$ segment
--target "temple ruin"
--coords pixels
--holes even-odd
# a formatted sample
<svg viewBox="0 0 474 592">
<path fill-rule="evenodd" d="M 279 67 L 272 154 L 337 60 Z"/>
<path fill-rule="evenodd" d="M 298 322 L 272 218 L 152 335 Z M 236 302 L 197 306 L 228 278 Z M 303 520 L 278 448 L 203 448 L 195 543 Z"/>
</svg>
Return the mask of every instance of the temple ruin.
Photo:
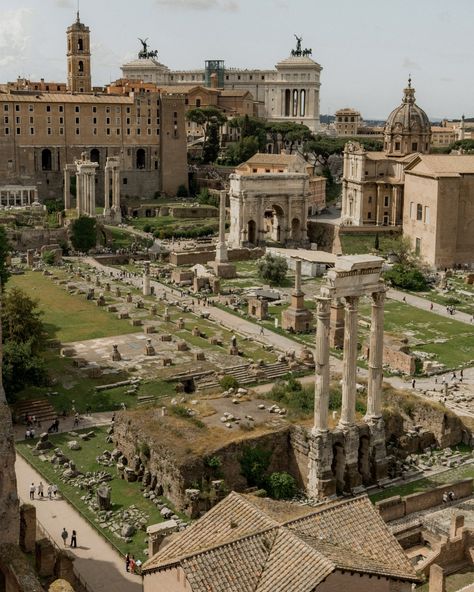
<svg viewBox="0 0 474 592">
<path fill-rule="evenodd" d="M 339 257 L 334 268 L 328 272 L 326 284 L 321 287 L 321 294 L 317 299 L 316 367 L 314 423 L 310 445 L 308 491 L 311 496 L 318 498 L 346 492 L 356 493 L 365 486 L 387 477 L 387 465 L 383 421 L 381 412 L 383 332 L 385 286 L 380 277 L 383 261 L 380 257 L 362 255 Z M 344 299 L 344 348 L 342 386 L 342 408 L 338 426 L 330 430 L 328 421 L 330 378 L 329 356 L 331 304 L 335 299 Z M 367 409 L 363 422 L 356 424 L 356 409 L 358 334 L 358 306 L 360 298 L 368 294 L 372 299 Z"/>
</svg>

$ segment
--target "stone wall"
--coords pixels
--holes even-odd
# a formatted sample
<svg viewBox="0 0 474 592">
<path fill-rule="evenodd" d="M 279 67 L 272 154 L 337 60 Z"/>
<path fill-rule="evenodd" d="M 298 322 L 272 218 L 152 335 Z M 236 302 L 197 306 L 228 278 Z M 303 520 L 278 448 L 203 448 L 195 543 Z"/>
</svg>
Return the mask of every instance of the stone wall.
<svg viewBox="0 0 474 592">
<path fill-rule="evenodd" d="M 380 501 L 375 504 L 382 518 L 387 522 L 401 518 L 412 513 L 437 506 L 443 503 L 443 494 L 453 491 L 456 499 L 463 498 L 472 495 L 473 489 L 473 479 L 467 479 L 453 484 L 443 485 L 425 492 L 417 493 L 402 497 L 396 496 Z"/>
<path fill-rule="evenodd" d="M 202 206 L 196 207 L 188 206 L 184 207 L 180 206 L 181 207 L 170 207 L 170 215 L 175 218 L 189 218 L 202 219 L 214 217 L 217 217 L 219 212 L 217 208 L 209 206 Z"/>
<path fill-rule="evenodd" d="M 17 250 L 24 251 L 28 249 L 38 249 L 47 244 L 61 244 L 61 242 L 67 242 L 67 231 L 65 228 L 51 229 L 42 229 L 24 228 L 26 229 L 14 230 L 16 231 L 7 230 L 8 237 L 13 246 Z"/>
<path fill-rule="evenodd" d="M 0 508 L 1 542 L 17 545 L 19 541 L 19 524 L 20 526 L 19 504 L 16 487 L 15 462 L 15 453 L 13 437 L 11 414 L 8 405 L 6 403 L 0 376 L 0 424 L 1 428 L 0 447 Z"/>
<path fill-rule="evenodd" d="M 179 266 L 182 265 L 187 265 L 204 264 L 215 259 L 215 248 L 213 247 L 206 250 L 198 250 L 187 252 L 174 252 L 170 253 L 169 262 L 173 265 Z M 257 249 L 238 248 L 240 249 L 228 249 L 228 257 L 229 261 L 245 261 L 258 259 L 264 255 L 264 250 L 256 248 Z"/>
</svg>

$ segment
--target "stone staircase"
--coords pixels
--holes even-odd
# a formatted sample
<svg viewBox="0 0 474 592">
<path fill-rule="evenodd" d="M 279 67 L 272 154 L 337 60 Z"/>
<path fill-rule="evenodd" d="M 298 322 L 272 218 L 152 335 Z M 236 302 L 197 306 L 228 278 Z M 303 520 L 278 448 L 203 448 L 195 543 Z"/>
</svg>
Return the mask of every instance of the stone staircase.
<svg viewBox="0 0 474 592">
<path fill-rule="evenodd" d="M 196 391 L 199 392 L 212 389 L 219 389 L 219 383 L 214 373 L 207 375 L 195 380 Z"/>
<path fill-rule="evenodd" d="M 263 367 L 265 374 L 266 380 L 271 381 L 280 378 L 285 375 L 289 372 L 289 368 L 287 362 L 274 362 L 276 363 L 269 364 Z"/>
<path fill-rule="evenodd" d="M 49 423 L 54 421 L 57 417 L 57 413 L 51 404 L 47 399 L 39 399 L 35 400 L 26 400 L 18 402 L 14 407 L 14 413 L 18 422 L 23 423 L 26 414 L 31 416 L 35 416 L 37 421 L 41 422 L 43 428 L 47 429 Z"/>
</svg>

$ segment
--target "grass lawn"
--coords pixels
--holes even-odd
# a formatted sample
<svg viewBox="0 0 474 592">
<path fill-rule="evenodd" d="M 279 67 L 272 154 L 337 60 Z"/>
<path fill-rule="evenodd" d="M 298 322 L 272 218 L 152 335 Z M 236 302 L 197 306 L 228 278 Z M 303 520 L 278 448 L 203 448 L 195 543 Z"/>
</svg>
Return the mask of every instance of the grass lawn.
<svg viewBox="0 0 474 592">
<path fill-rule="evenodd" d="M 474 568 L 470 567 L 464 567 L 460 572 L 446 576 L 445 583 L 446 581 L 446 592 L 456 592 L 461 589 L 470 584 L 474 581 Z M 421 586 L 416 588 L 416 592 L 429 592 L 429 582 L 427 582 Z"/>
<path fill-rule="evenodd" d="M 108 231 L 110 233 L 112 240 L 112 248 L 117 249 L 129 249 L 132 245 L 137 243 L 144 246 L 151 246 L 152 241 L 148 240 L 130 232 L 128 232 L 124 229 L 115 227 L 108 226 Z"/>
<path fill-rule="evenodd" d="M 147 217 L 133 218 L 128 221 L 129 224 L 135 228 L 140 230 L 144 230 L 144 227 L 150 227 L 150 232 L 165 230 L 171 230 L 176 231 L 189 230 L 194 228 L 211 227 L 217 232 L 218 226 L 218 217 L 200 218 L 180 218 L 169 216 L 159 216 L 157 217 Z"/>
<path fill-rule="evenodd" d="M 341 233 L 340 237 L 342 249 L 344 255 L 361 254 L 371 253 L 375 252 L 375 238 L 377 233 L 375 232 L 369 234 L 349 233 Z M 390 249 L 394 239 L 398 234 L 395 233 L 379 232 L 379 245 L 380 253 L 384 254 L 391 250 Z"/>
<path fill-rule="evenodd" d="M 115 446 L 105 442 L 106 428 L 94 428 L 96 436 L 88 441 L 80 441 L 82 449 L 78 451 L 69 450 L 66 443 L 73 438 L 67 433 L 52 435 L 50 438 L 55 447 L 61 448 L 66 456 L 75 462 L 78 470 L 84 473 L 105 470 L 113 475 L 114 479 L 107 483 L 111 488 L 112 510 L 126 509 L 133 504 L 148 515 L 148 525 L 162 522 L 163 519 L 157 507 L 150 501 L 142 496 L 140 482 L 128 482 L 118 478 L 115 467 L 104 467 L 96 462 L 96 457 L 106 450 L 112 450 Z M 57 484 L 61 493 L 79 512 L 85 516 L 102 535 L 106 538 L 124 555 L 128 552 L 143 560 L 147 559 L 142 550 L 147 548 L 145 531 L 139 530 L 129 544 L 117 537 L 108 529 L 101 528 L 96 520 L 96 516 L 80 498 L 86 492 L 61 481 L 58 474 L 51 463 L 42 461 L 31 453 L 31 440 L 29 445 L 25 442 L 18 442 L 16 448 L 26 459 L 46 480 Z M 162 498 L 163 503 L 172 509 L 167 500 Z M 79 545 L 81 534 L 78 532 Z"/>
<path fill-rule="evenodd" d="M 369 496 L 373 503 L 396 495 L 405 496 L 414 493 L 422 492 L 442 485 L 451 483 L 465 479 L 474 478 L 474 465 L 470 464 L 445 471 L 430 477 L 421 479 L 402 485 L 389 488 L 373 495 Z"/>
<path fill-rule="evenodd" d="M 84 296 L 71 295 L 61 286 L 56 285 L 52 279 L 37 272 L 28 272 L 23 275 L 13 275 L 8 282 L 8 287 L 17 287 L 22 289 L 31 297 L 39 300 L 39 306 L 44 313 L 43 318 L 49 337 L 58 339 L 62 342 L 68 342 L 92 339 L 138 332 L 135 328 L 99 307 L 93 302 L 87 301 Z"/>
<path fill-rule="evenodd" d="M 385 307 L 385 320 L 384 327 L 386 332 L 403 337 L 408 337 L 412 350 L 423 351 L 434 355 L 434 359 L 446 365 L 447 368 L 453 368 L 465 364 L 474 359 L 474 328 L 453 318 L 445 318 L 433 313 L 413 307 L 407 304 L 391 300 L 387 300 Z M 370 305 L 365 299 L 360 306 L 361 313 L 366 319 L 370 319 Z"/>
</svg>

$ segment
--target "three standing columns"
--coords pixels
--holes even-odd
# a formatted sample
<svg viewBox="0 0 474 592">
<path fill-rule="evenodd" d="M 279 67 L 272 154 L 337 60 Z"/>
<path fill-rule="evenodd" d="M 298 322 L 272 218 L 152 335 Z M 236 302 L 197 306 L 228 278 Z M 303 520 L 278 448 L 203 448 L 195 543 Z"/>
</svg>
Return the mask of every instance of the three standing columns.
<svg viewBox="0 0 474 592">
<path fill-rule="evenodd" d="M 356 388 L 357 366 L 357 353 L 358 339 L 357 335 L 358 325 L 358 307 L 359 297 L 351 296 L 345 296 L 345 318 L 344 337 L 343 360 L 342 395 L 342 405 L 341 416 L 339 424 L 343 427 L 347 427 L 353 425 L 355 421 L 355 404 Z"/>
</svg>

